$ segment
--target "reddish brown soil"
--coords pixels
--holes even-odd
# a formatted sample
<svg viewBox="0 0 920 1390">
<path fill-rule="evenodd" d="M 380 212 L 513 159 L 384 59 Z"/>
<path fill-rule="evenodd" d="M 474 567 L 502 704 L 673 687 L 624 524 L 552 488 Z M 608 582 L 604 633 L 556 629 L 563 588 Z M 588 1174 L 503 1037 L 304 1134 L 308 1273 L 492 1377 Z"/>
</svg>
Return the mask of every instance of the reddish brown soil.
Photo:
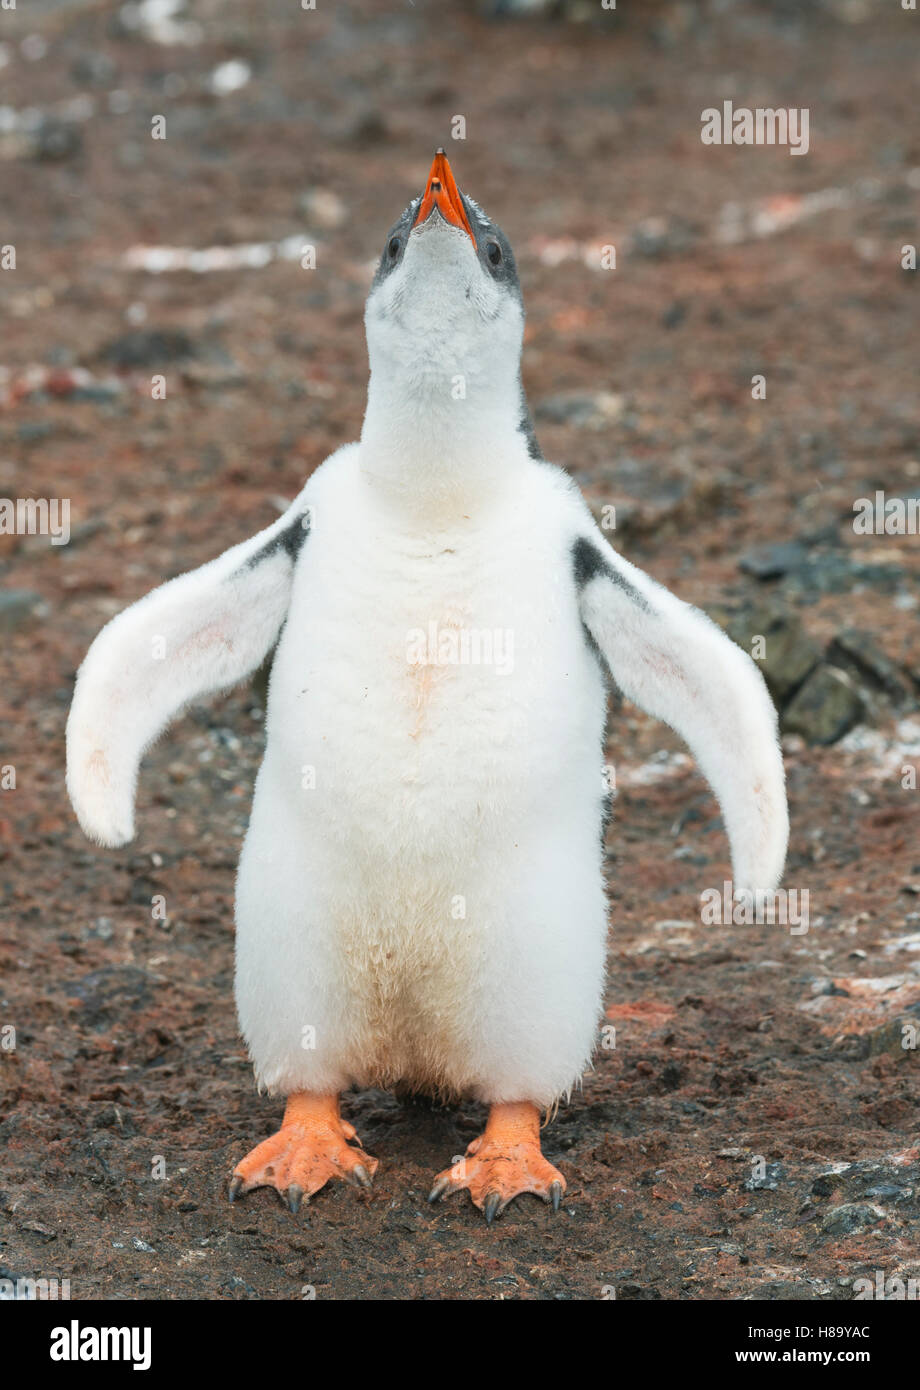
<svg viewBox="0 0 920 1390">
<path fill-rule="evenodd" d="M 609 841 L 611 915 L 609 1001 L 616 1039 L 544 1136 L 570 1187 L 561 1214 L 523 1198 L 489 1229 L 464 1198 L 430 1209 L 430 1180 L 479 1130 L 479 1108 L 437 1110 L 374 1093 L 346 1097 L 346 1110 L 381 1167 L 371 1195 L 329 1189 L 296 1219 L 267 1191 L 228 1207 L 224 1182 L 234 1162 L 278 1122 L 280 1103 L 256 1097 L 232 1008 L 233 875 L 262 742 L 251 688 L 191 712 L 145 762 L 135 845 L 101 853 L 81 839 L 63 792 L 63 730 L 76 667 L 98 627 L 125 603 L 267 524 L 313 466 L 360 429 L 366 369 L 361 320 L 368 264 L 460 112 L 468 137 L 450 150 L 459 181 L 502 222 L 517 250 L 530 319 L 523 371 L 532 404 L 570 390 L 622 396 L 606 429 L 540 423 L 546 455 L 569 466 L 598 506 L 611 501 L 642 521 L 619 538 L 625 554 L 704 607 L 761 592 L 736 563 L 750 546 L 835 529 L 842 547 L 897 571 L 895 583 L 798 597 L 807 628 L 821 641 L 846 624 L 870 628 L 890 656 L 918 670 L 917 617 L 893 593 L 917 593 L 917 537 L 856 539 L 845 521 L 856 496 L 918 487 L 917 282 L 899 269 L 901 243 L 917 241 L 916 16 L 893 7 L 828 7 L 627 5 L 596 25 L 486 21 L 469 4 L 254 6 L 238 2 L 200 10 L 202 43 L 170 48 L 115 34 L 113 5 L 77 3 L 4 13 L 11 44 L 3 101 L 49 108 L 79 93 L 72 64 L 93 51 L 115 63 L 69 157 L 43 162 L 5 144 L 2 242 L 17 244 L 16 274 L 0 272 L 3 366 L 82 365 L 105 377 L 100 350 L 129 329 L 128 306 L 146 305 L 146 328 L 182 329 L 198 350 L 197 365 L 142 365 L 112 400 L 24 396 L 0 412 L 0 491 L 73 499 L 74 543 L 56 550 L 40 538 L 1 541 L 4 587 L 37 592 L 47 607 L 5 634 L 1 764 L 16 766 L 17 789 L 0 791 L 0 1025 L 16 1027 L 16 1051 L 0 1051 L 0 1266 L 15 1275 L 69 1278 L 74 1298 L 299 1299 L 306 1284 L 322 1299 L 603 1298 L 844 1298 L 867 1271 L 920 1273 L 917 1054 L 901 1047 L 900 1022 L 918 1017 L 918 917 L 920 792 L 904 790 L 891 722 L 861 749 L 789 747 L 788 772 L 793 829 L 787 882 L 811 893 L 811 929 L 699 926 L 699 892 L 728 875 L 726 847 L 714 802 L 692 767 L 644 785 L 633 773 L 676 739 L 629 707 L 614 710 L 609 751 L 621 787 Z M 149 275 L 119 268 L 122 253 L 138 242 L 194 246 L 280 239 L 312 228 L 297 200 L 316 186 L 336 193 L 348 215 L 335 231 L 316 226 L 317 270 L 286 262 L 234 273 Z M 699 111 L 726 96 L 750 105 L 809 105 L 812 151 L 702 147 Z M 724 247 L 713 238 L 723 204 L 832 188 L 863 191 L 781 233 Z M 547 239 L 617 244 L 617 271 L 540 260 Z M 252 82 L 223 99 L 199 89 L 217 63 L 236 56 L 252 64 Z M 17 45 L 32 28 L 48 38 L 48 54 L 26 62 Z M 667 244 L 653 256 L 637 227 L 663 217 Z M 898 977 L 867 1009 L 862 980 Z M 166 372 L 167 400 L 150 400 L 150 375 Z M 105 110 L 111 88 L 130 93 L 127 111 Z M 753 373 L 767 374 L 767 401 L 751 401 Z M 167 140 L 150 140 L 150 118 L 167 114 Z M 153 895 L 166 895 L 168 922 L 150 920 Z"/>
</svg>

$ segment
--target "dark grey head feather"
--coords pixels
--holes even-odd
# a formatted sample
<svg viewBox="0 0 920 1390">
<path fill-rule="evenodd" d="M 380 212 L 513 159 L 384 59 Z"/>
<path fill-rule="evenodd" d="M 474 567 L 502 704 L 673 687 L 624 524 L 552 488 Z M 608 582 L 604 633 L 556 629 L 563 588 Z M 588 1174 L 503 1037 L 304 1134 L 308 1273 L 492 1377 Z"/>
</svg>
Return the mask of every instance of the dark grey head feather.
<svg viewBox="0 0 920 1390">
<path fill-rule="evenodd" d="M 461 198 L 472 230 L 480 262 L 492 279 L 506 286 L 522 302 L 522 294 L 513 252 L 510 243 L 500 227 L 490 220 L 476 202 L 461 192 Z M 374 286 L 382 282 L 401 261 L 422 199 L 417 197 L 412 201 L 389 231 L 373 282 Z"/>
</svg>

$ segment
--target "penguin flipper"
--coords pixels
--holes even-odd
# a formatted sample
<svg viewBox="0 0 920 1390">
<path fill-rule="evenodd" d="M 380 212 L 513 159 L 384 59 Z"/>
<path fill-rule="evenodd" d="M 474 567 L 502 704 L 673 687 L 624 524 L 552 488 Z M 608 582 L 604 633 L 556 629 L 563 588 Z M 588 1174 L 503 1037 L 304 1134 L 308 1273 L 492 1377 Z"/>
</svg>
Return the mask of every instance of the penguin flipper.
<svg viewBox="0 0 920 1390">
<path fill-rule="evenodd" d="M 176 715 L 194 699 L 229 688 L 259 666 L 275 642 L 287 612 L 297 555 L 309 531 L 309 510 L 301 494 L 276 523 L 199 568 L 168 581 L 113 618 L 95 638 L 79 671 L 66 730 L 68 792 L 81 827 L 90 839 L 111 847 L 127 844 L 134 836 L 134 801 L 138 769 L 143 754 Z"/>
<path fill-rule="evenodd" d="M 650 714 L 668 724 L 685 740 L 719 801 L 731 847 L 735 890 L 773 892 L 782 876 L 788 838 L 788 814 L 776 712 L 756 663 L 701 611 L 685 603 L 620 556 L 599 534 L 577 539 L 573 547 L 573 564 L 582 620 L 623 694 Z"/>
</svg>

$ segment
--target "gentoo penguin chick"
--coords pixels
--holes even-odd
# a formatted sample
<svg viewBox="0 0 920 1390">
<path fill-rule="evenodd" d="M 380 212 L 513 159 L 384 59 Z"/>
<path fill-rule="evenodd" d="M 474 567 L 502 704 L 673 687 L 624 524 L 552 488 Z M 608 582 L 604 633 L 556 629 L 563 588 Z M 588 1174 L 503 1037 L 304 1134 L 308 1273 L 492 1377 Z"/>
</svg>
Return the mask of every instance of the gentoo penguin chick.
<svg viewBox="0 0 920 1390">
<path fill-rule="evenodd" d="M 539 455 L 521 385 L 522 297 L 511 248 L 502 232 L 456 184 L 443 151 L 437 152 L 425 189 L 389 232 L 365 308 L 370 377 L 362 436 L 324 461 L 280 520 L 210 562 L 163 585 L 112 620 L 96 638 L 79 673 L 67 730 L 68 790 L 85 834 L 108 847 L 131 841 L 138 767 L 144 751 L 185 705 L 243 680 L 277 643 L 267 702 L 267 740 L 236 882 L 236 1001 L 258 1086 L 287 1099 L 282 1128 L 237 1164 L 230 1195 L 275 1186 L 295 1210 L 333 1177 L 368 1186 L 377 1168 L 340 1112 L 339 1096 L 350 1087 L 404 1087 L 446 1099 L 475 1098 L 490 1107 L 485 1133 L 433 1183 L 432 1200 L 465 1188 L 490 1222 L 517 1194 L 535 1193 L 558 1208 L 566 1180 L 540 1153 L 540 1116 L 572 1091 L 591 1059 L 602 1000 L 607 919 L 599 832 L 605 799 L 602 770 L 608 672 L 624 695 L 683 735 L 721 804 L 738 888 L 773 891 L 782 872 L 789 824 L 774 710 L 756 665 L 700 612 L 679 600 L 611 548 L 570 477 Z"/>
</svg>

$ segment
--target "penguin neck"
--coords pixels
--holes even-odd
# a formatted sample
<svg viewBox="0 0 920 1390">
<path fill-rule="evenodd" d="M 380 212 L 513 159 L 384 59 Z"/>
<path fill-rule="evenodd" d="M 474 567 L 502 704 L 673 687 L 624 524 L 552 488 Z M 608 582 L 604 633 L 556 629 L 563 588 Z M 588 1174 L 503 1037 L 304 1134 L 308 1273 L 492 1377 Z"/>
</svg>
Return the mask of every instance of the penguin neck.
<svg viewBox="0 0 920 1390">
<path fill-rule="evenodd" d="M 361 469 L 380 500 L 422 525 L 450 524 L 457 516 L 471 516 L 487 508 L 507 493 L 529 462 L 527 441 L 519 426 L 526 408 L 519 381 L 496 390 L 493 384 L 458 399 L 440 383 L 409 388 L 372 369 L 361 439 Z"/>
</svg>

